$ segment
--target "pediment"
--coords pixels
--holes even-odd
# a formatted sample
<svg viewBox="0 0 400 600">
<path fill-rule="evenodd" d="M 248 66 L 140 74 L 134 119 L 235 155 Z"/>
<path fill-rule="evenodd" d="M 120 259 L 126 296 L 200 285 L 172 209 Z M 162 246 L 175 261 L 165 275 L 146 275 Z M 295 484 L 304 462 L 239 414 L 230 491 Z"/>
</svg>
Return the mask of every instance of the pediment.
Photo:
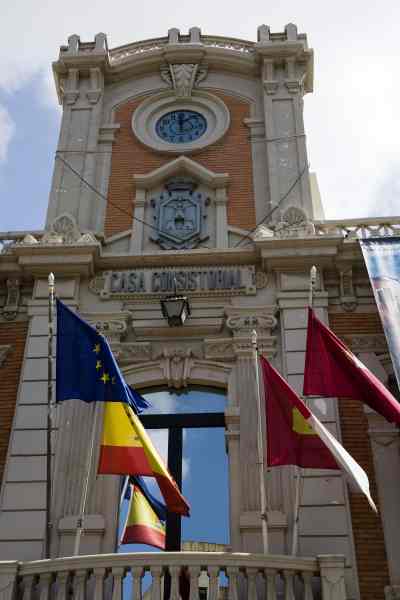
<svg viewBox="0 0 400 600">
<path fill-rule="evenodd" d="M 226 173 L 216 173 L 208 169 L 202 165 L 185 156 L 181 156 L 145 175 L 137 174 L 133 176 L 135 183 L 137 189 L 149 190 L 158 186 L 171 177 L 184 175 L 193 177 L 197 181 L 206 185 L 213 189 L 224 188 L 229 184 L 230 176 Z"/>
</svg>

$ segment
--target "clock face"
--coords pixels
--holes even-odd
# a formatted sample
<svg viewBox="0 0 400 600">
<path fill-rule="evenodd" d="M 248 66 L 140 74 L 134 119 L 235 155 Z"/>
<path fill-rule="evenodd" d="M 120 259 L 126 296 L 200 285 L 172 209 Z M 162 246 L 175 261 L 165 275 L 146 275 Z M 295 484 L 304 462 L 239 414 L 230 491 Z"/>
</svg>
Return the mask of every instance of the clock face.
<svg viewBox="0 0 400 600">
<path fill-rule="evenodd" d="M 204 116 L 197 112 L 189 110 L 175 110 L 164 115 L 156 122 L 156 133 L 164 141 L 175 144 L 191 142 L 198 139 L 206 132 L 207 126 L 207 122 Z"/>
</svg>

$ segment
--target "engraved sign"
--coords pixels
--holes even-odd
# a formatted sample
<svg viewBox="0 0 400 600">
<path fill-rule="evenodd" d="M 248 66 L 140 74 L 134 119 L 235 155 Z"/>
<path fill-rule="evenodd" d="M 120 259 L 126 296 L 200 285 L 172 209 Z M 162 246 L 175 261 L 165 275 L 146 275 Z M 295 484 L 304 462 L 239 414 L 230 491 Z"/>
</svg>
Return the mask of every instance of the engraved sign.
<svg viewBox="0 0 400 600">
<path fill-rule="evenodd" d="M 103 300 L 109 298 L 144 297 L 158 297 L 175 293 L 175 284 L 177 293 L 189 293 L 193 295 L 207 296 L 224 295 L 256 295 L 256 278 L 254 266 L 234 266 L 190 267 L 147 269 L 138 269 L 104 272 L 95 277 L 90 284 L 91 292 L 98 293 Z"/>
</svg>

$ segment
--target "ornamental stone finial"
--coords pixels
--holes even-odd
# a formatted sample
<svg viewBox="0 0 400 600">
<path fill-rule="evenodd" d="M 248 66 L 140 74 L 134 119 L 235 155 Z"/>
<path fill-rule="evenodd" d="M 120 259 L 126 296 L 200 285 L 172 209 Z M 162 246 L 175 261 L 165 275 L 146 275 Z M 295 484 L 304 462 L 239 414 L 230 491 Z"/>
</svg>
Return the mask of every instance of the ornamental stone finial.
<svg viewBox="0 0 400 600">
<path fill-rule="evenodd" d="M 76 34 L 74 34 L 68 37 L 68 52 L 71 53 L 78 53 L 79 50 L 80 36 Z"/>
<path fill-rule="evenodd" d="M 270 29 L 268 25 L 264 24 L 261 24 L 257 29 L 257 41 L 262 43 L 269 42 L 270 40 Z"/>
<path fill-rule="evenodd" d="M 285 26 L 285 30 L 288 42 L 289 41 L 297 41 L 298 33 L 297 27 L 294 23 L 290 23 Z"/>
<path fill-rule="evenodd" d="M 95 50 L 98 51 L 106 51 L 107 49 L 107 37 L 105 33 L 101 32 L 100 32 L 95 35 L 94 41 L 95 39 Z"/>
<path fill-rule="evenodd" d="M 168 30 L 168 43 L 171 44 L 178 44 L 179 42 L 179 40 L 180 30 L 176 28 L 172 28 Z"/>
<path fill-rule="evenodd" d="M 195 44 L 201 43 L 201 30 L 199 27 L 195 26 L 196 27 L 191 27 L 189 30 L 190 39 L 190 43 L 197 43 Z"/>
</svg>

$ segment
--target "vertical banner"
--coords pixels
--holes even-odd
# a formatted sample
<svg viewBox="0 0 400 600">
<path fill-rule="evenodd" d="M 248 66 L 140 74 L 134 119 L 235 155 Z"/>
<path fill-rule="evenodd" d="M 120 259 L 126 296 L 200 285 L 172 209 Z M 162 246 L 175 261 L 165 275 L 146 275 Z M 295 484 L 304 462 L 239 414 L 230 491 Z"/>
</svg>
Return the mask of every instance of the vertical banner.
<svg viewBox="0 0 400 600">
<path fill-rule="evenodd" d="M 395 374 L 400 388 L 400 237 L 387 238 L 362 239 L 360 243 L 370 279 L 375 299 L 379 312 L 388 344 Z"/>
</svg>

